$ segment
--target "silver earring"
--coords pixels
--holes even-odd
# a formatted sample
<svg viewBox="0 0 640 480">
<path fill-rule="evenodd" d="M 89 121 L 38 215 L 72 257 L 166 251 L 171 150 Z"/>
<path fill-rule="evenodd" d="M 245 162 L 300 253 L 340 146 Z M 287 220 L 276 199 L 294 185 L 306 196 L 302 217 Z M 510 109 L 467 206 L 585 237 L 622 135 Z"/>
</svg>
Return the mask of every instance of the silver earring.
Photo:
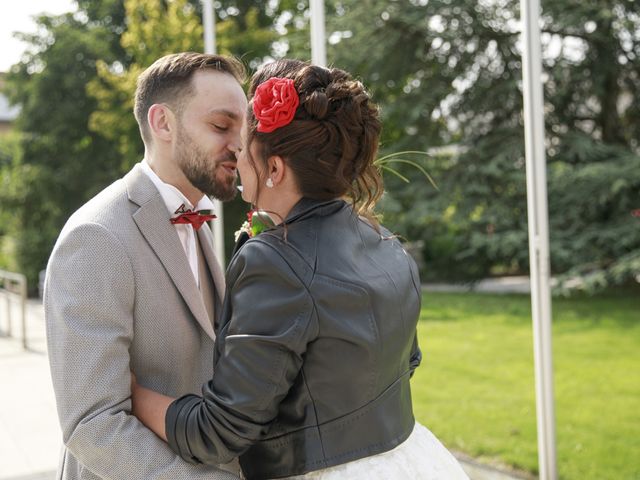
<svg viewBox="0 0 640 480">
<path fill-rule="evenodd" d="M 272 179 L 270 178 L 268 178 L 266 182 L 266 186 L 269 188 L 273 188 L 274 184 Z"/>
</svg>

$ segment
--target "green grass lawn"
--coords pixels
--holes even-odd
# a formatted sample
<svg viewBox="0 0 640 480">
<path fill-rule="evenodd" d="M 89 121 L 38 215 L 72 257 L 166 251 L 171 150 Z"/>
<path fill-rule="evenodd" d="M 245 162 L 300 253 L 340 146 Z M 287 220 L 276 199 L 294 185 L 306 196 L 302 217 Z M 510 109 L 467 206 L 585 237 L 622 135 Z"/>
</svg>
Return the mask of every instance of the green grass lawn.
<svg viewBox="0 0 640 480">
<path fill-rule="evenodd" d="M 426 293 L 424 297 L 419 332 L 424 361 L 411 382 L 417 419 L 427 426 L 451 449 L 461 451 L 490 463 L 496 461 L 533 472 L 537 472 L 537 457 L 532 329 L 529 296 L 504 295 Z M 612 479 L 617 480 L 640 479 L 640 294 L 636 292 L 588 298 L 553 299 L 553 344 L 556 408 L 557 454 L 559 477 L 564 480 Z"/>
</svg>

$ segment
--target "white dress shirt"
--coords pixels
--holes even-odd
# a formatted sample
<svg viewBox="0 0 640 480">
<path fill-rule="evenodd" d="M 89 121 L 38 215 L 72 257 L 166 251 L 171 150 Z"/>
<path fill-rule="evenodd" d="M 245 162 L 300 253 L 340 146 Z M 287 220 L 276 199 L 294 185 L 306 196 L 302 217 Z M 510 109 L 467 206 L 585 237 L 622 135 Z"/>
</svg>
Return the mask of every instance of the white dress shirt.
<svg viewBox="0 0 640 480">
<path fill-rule="evenodd" d="M 175 187 L 162 181 L 145 160 L 140 163 L 142 169 L 154 184 L 161 195 L 167 207 L 169 214 L 166 221 L 169 222 L 172 217 L 176 215 L 176 211 L 183 205 L 185 209 L 198 210 L 213 210 L 214 204 L 210 198 L 204 195 L 194 207 L 184 195 Z M 197 285 L 200 286 L 196 239 L 196 232 L 191 224 L 174 224 L 184 250 Z"/>
</svg>

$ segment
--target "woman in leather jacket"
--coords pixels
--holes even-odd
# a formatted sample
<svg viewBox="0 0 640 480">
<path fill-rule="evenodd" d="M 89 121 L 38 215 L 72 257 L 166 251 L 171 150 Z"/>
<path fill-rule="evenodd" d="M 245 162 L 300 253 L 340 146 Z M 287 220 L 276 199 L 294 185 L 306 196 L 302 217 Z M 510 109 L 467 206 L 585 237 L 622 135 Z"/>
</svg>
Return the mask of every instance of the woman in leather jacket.
<svg viewBox="0 0 640 480">
<path fill-rule="evenodd" d="M 275 226 L 253 237 L 241 235 L 226 273 L 227 289 L 218 326 L 213 377 L 203 388 L 202 396 L 190 395 L 174 400 L 133 384 L 133 412 L 187 461 L 221 465 L 239 456 L 243 476 L 249 479 L 287 478 L 448 479 L 467 478 L 453 457 L 426 428 L 414 422 L 409 379 L 421 360 L 416 331 L 422 294 L 416 265 L 395 237 L 376 222 L 372 209 L 384 190 L 375 161 L 381 125 L 377 110 L 363 86 L 341 70 L 323 68 L 292 60 L 281 60 L 266 66 L 253 77 L 250 104 L 237 166 L 243 185 L 242 197 L 270 215 Z"/>
</svg>

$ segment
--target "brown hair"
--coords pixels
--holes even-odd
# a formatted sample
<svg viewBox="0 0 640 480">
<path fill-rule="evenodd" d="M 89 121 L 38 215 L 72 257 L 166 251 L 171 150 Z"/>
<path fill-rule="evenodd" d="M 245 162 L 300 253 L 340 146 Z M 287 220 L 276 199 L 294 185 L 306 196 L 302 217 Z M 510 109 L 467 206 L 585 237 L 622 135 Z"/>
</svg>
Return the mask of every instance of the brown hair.
<svg viewBox="0 0 640 480">
<path fill-rule="evenodd" d="M 326 200 L 343 197 L 349 198 L 357 212 L 377 225 L 373 216 L 373 207 L 384 191 L 380 173 L 374 162 L 376 157 L 381 127 L 377 108 L 362 84 L 340 69 L 328 69 L 296 60 L 282 59 L 265 66 L 252 77 L 249 95 L 253 96 L 258 85 L 272 77 L 291 78 L 301 101 L 292 122 L 269 133 L 257 132 L 257 123 L 250 104 L 248 116 L 248 146 L 256 139 L 262 162 L 274 155 L 281 156 L 292 170 L 302 195 L 311 199 Z"/>
<path fill-rule="evenodd" d="M 241 84 L 245 79 L 245 69 L 242 63 L 233 57 L 192 52 L 183 52 L 164 56 L 157 60 L 138 77 L 135 95 L 134 115 L 138 123 L 143 140 L 147 143 L 151 140 L 148 130 L 147 114 L 149 109 L 153 104 L 161 102 L 168 103 L 177 114 L 181 114 L 181 110 L 185 97 L 194 93 L 191 81 L 194 72 L 202 70 L 211 70 L 230 74 Z"/>
</svg>

